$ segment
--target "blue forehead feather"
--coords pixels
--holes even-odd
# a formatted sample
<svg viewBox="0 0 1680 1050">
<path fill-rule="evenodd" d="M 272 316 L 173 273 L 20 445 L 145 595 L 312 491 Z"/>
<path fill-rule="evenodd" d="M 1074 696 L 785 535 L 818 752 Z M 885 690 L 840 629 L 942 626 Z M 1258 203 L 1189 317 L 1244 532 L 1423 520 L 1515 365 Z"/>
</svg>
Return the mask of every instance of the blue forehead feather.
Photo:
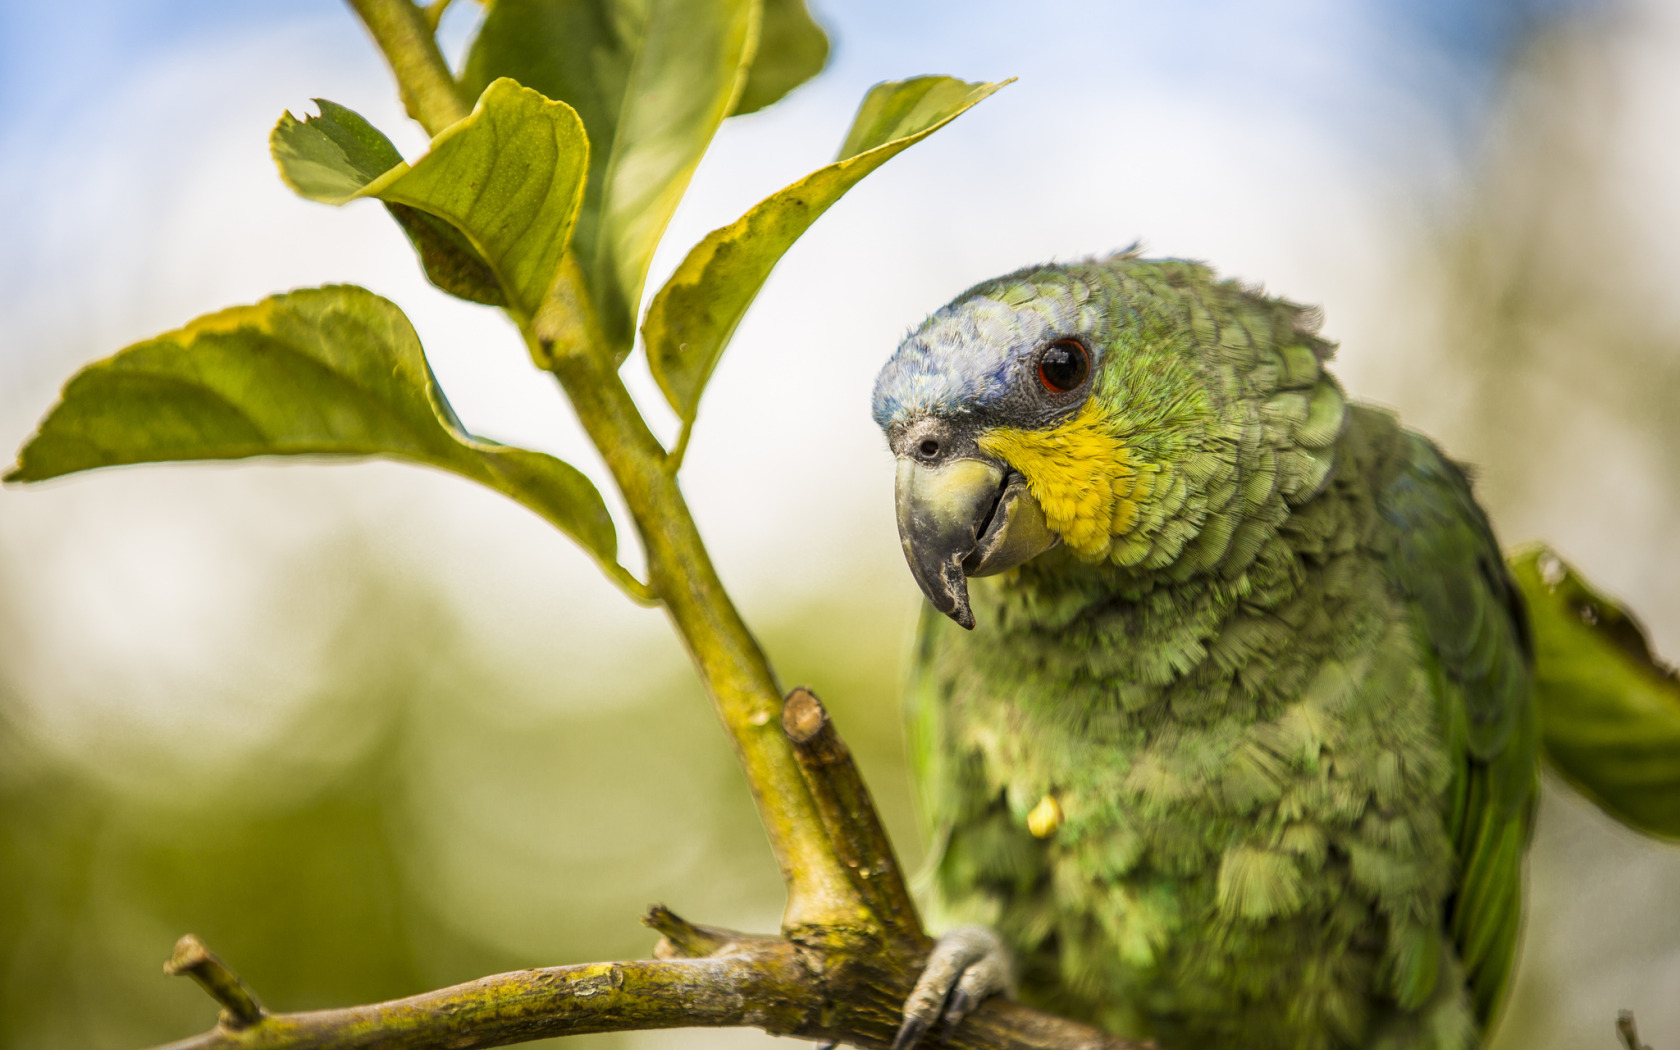
<svg viewBox="0 0 1680 1050">
<path fill-rule="evenodd" d="M 1018 364 L 1046 340 L 1075 332 L 1091 321 L 1064 281 L 1033 289 L 1028 272 L 981 285 L 936 312 L 903 341 L 881 371 L 873 388 L 872 418 L 883 429 L 924 416 L 958 417 L 978 411 L 1004 398 L 1019 371 Z"/>
</svg>

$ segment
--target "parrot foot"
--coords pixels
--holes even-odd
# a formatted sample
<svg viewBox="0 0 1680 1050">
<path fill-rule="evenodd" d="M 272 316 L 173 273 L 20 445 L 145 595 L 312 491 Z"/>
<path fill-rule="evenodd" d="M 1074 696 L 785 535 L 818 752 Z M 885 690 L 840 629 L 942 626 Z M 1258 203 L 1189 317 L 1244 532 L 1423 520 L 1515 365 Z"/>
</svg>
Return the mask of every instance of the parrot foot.
<svg viewBox="0 0 1680 1050">
<path fill-rule="evenodd" d="M 894 1041 L 892 1050 L 912 1050 L 931 1026 L 942 1018 L 947 1034 L 985 998 L 995 994 L 1013 995 L 1015 989 L 1013 961 L 1010 953 L 994 931 L 973 926 L 957 928 L 940 937 L 933 948 L 923 971 L 905 1004 L 903 1023 Z"/>
</svg>

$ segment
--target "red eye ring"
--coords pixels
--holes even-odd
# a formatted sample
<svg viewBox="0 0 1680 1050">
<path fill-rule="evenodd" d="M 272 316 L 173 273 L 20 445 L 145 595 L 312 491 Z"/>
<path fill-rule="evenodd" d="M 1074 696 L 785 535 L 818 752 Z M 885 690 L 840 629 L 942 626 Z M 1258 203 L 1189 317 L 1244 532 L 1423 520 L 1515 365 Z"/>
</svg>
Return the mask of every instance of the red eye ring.
<svg viewBox="0 0 1680 1050">
<path fill-rule="evenodd" d="M 1039 355 L 1037 372 L 1039 380 L 1046 390 L 1054 394 L 1064 394 L 1075 390 L 1085 382 L 1090 370 L 1089 353 L 1082 343 L 1074 339 L 1062 339 L 1049 343 Z"/>
</svg>

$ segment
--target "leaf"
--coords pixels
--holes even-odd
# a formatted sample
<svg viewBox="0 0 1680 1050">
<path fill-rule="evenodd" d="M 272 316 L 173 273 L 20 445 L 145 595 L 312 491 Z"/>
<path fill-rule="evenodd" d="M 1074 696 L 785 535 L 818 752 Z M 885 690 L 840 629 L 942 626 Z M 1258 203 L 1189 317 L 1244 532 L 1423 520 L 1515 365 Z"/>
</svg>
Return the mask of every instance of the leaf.
<svg viewBox="0 0 1680 1050">
<path fill-rule="evenodd" d="M 647 269 L 654 250 L 703 153 L 736 98 L 755 45 L 759 6 L 755 0 L 494 0 L 471 47 L 462 74 L 463 85 L 474 92 L 499 77 L 508 77 L 576 108 L 587 130 L 592 150 L 586 192 L 574 237 L 585 280 L 606 336 L 620 357 L 629 350 Z"/>
<path fill-rule="evenodd" d="M 365 185 L 404 161 L 392 142 L 356 112 L 325 99 L 313 99 L 321 114 L 299 121 L 287 110 L 270 134 L 270 150 L 285 183 L 304 198 L 338 205 L 354 198 Z"/>
<path fill-rule="evenodd" d="M 1536 696 L 1546 757 L 1562 776 L 1616 819 L 1650 834 L 1680 839 L 1680 676 L 1653 655 L 1644 632 L 1632 614 L 1592 587 L 1549 549 L 1534 546 L 1511 555 L 1510 564 L 1528 607 L 1536 651 Z"/>
<path fill-rule="evenodd" d="M 812 16 L 804 0 L 764 0 L 758 46 L 744 85 L 731 115 L 739 116 L 758 111 L 780 100 L 793 90 L 822 71 L 829 57 L 830 45 L 827 34 Z"/>
<path fill-rule="evenodd" d="M 322 101 L 322 116 L 301 123 L 285 113 L 271 137 L 271 148 L 285 180 L 307 198 L 337 205 L 365 196 L 385 200 L 419 250 L 429 278 L 448 291 L 474 301 L 504 305 L 528 318 L 534 314 L 557 276 L 580 205 L 589 150 L 581 121 L 571 108 L 504 78 L 486 87 L 472 113 L 434 138 L 430 152 L 411 167 L 400 160 L 373 176 L 366 160 L 390 158 L 372 141 L 391 144 L 353 111 Z M 415 210 L 444 221 L 457 232 L 417 214 Z M 347 142 L 364 149 L 361 163 Z"/>
<path fill-rule="evenodd" d="M 232 459 L 269 455 L 377 456 L 424 464 L 465 476 L 515 499 L 576 540 L 620 583 L 642 598 L 646 590 L 616 563 L 616 535 L 608 510 L 593 484 L 576 469 L 550 455 L 490 442 L 466 433 L 441 393 L 409 321 L 395 305 L 360 287 L 343 285 L 300 290 L 204 316 L 181 329 L 131 346 L 74 375 L 5 480 L 36 481 L 103 467 L 138 463 Z"/>
<path fill-rule="evenodd" d="M 779 259 L 816 219 L 863 177 L 1010 82 L 970 83 L 948 77 L 930 76 L 876 85 L 864 99 L 838 160 L 758 203 L 733 224 L 713 231 L 692 249 L 650 305 L 642 330 L 653 374 L 673 408 L 687 424 L 695 418 L 701 394 L 738 324 Z"/>
<path fill-rule="evenodd" d="M 386 208 L 403 229 L 419 257 L 428 280 L 443 291 L 469 301 L 491 306 L 507 306 L 508 302 L 493 268 L 462 232 L 445 219 L 405 204 L 387 203 Z"/>
<path fill-rule="evenodd" d="M 366 185 L 404 161 L 394 145 L 358 113 L 324 99 L 314 99 L 321 112 L 300 121 L 285 111 L 270 136 L 270 149 L 283 181 L 306 199 L 339 205 L 355 198 Z M 488 305 L 505 305 L 505 298 L 491 268 L 466 237 L 446 221 L 410 206 L 386 205 L 416 249 L 427 277 L 438 288 L 464 299 Z"/>
</svg>

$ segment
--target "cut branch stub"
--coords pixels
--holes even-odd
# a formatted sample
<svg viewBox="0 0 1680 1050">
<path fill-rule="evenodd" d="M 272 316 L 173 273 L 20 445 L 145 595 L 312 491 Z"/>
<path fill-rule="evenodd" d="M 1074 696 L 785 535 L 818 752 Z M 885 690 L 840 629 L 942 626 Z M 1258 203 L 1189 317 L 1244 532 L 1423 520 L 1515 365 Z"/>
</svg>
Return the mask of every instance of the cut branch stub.
<svg viewBox="0 0 1680 1050">
<path fill-rule="evenodd" d="M 932 945 L 924 932 L 888 837 L 846 744 L 841 740 L 820 700 L 806 688 L 795 688 L 783 703 L 782 726 L 792 745 L 828 836 L 843 866 L 870 912 L 880 923 L 888 942 L 900 950 L 923 953 Z"/>
<path fill-rule="evenodd" d="M 223 1007 L 221 1022 L 225 1027 L 236 1029 L 246 1028 L 262 1020 L 266 1012 L 255 996 L 239 977 L 194 935 L 188 932 L 177 941 L 171 958 L 163 967 L 170 976 L 186 975 L 192 978 Z"/>
<path fill-rule="evenodd" d="M 1634 1013 L 1630 1010 L 1621 1010 L 1618 1015 L 1616 1026 L 1619 1038 L 1625 1050 L 1652 1050 L 1652 1048 L 1642 1043 L 1638 1033 Z"/>
<path fill-rule="evenodd" d="M 662 935 L 662 941 L 655 949 L 655 958 L 696 958 L 709 956 L 742 938 L 735 932 L 697 925 L 678 916 L 662 904 L 651 905 L 641 922 Z"/>
</svg>

